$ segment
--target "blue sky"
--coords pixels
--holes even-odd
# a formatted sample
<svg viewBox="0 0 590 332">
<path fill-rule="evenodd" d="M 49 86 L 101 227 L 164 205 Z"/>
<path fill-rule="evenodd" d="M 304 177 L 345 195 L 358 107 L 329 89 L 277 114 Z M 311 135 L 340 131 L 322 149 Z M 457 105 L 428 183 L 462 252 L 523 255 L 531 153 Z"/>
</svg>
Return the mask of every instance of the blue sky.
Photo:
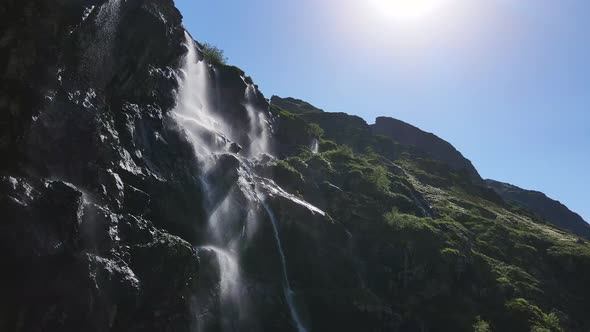
<svg viewBox="0 0 590 332">
<path fill-rule="evenodd" d="M 378 115 L 390 116 L 408 122 L 447 140 L 472 161 L 483 177 L 511 183 L 527 189 L 539 190 L 560 201 L 590 221 L 590 49 L 590 0 L 442 0 L 438 8 L 425 16 L 411 20 L 401 20 L 382 13 L 367 0 L 204 0 L 176 0 L 188 29 L 198 41 L 211 43 L 224 49 L 230 63 L 240 67 L 255 80 L 267 97 L 274 94 L 284 97 L 291 96 L 305 100 L 325 110 L 359 115 L 372 124 Z"/>
</svg>

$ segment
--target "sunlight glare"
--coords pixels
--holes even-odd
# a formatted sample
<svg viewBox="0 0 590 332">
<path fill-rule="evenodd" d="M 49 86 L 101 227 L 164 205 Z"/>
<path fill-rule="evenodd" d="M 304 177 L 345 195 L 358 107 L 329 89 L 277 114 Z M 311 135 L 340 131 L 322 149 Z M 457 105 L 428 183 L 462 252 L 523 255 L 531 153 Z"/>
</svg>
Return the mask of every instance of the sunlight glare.
<svg viewBox="0 0 590 332">
<path fill-rule="evenodd" d="M 389 18 L 393 18 L 397 20 L 414 20 L 425 17 L 434 13 L 437 8 L 439 8 L 443 0 L 371 0 L 376 10 L 381 14 Z"/>
</svg>

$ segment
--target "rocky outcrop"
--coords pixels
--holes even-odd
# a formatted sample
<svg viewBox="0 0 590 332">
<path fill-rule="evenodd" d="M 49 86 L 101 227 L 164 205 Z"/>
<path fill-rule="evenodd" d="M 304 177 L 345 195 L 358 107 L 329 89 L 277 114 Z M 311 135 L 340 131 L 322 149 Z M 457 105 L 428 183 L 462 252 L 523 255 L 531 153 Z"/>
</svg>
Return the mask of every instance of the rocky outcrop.
<svg viewBox="0 0 590 332">
<path fill-rule="evenodd" d="M 505 200 L 518 206 L 529 210 L 549 223 L 579 236 L 590 241 L 590 225 L 580 216 L 561 203 L 548 197 L 543 193 L 536 191 L 526 190 L 513 185 L 487 179 L 486 184 L 495 191 Z"/>
<path fill-rule="evenodd" d="M 3 176 L 0 180 L 0 210 L 4 216 L 0 234 L 3 269 L 1 288 L 4 295 L 0 305 L 0 326 L 3 331 L 85 330 L 92 331 L 140 331 L 148 327 L 165 329 L 172 325 L 183 331 L 192 320 L 187 301 L 199 266 L 195 251 L 189 243 L 156 228 L 147 220 L 132 215 L 115 213 L 107 207 L 91 202 L 91 197 L 71 184 L 60 181 L 48 181 Z"/>
<path fill-rule="evenodd" d="M 396 119 L 385 117 L 377 117 L 375 124 L 371 125 L 371 130 L 374 134 L 388 137 L 401 144 L 413 146 L 429 154 L 431 158 L 442 162 L 450 166 L 456 170 L 465 171 L 471 179 L 478 183 L 482 183 L 481 177 L 471 162 L 467 159 L 449 143 L 431 133 L 425 132 L 411 125 Z"/>
<path fill-rule="evenodd" d="M 319 113 L 324 111 L 319 109 L 312 105 L 302 100 L 293 98 L 292 97 L 282 98 L 278 96 L 272 96 L 270 102 L 270 103 L 279 107 L 289 112 L 294 114 L 313 113 Z"/>
<path fill-rule="evenodd" d="M 292 98 L 281 98 L 274 95 L 271 101 L 271 105 L 278 108 L 300 116 L 304 121 L 319 125 L 324 131 L 324 138 L 349 146 L 360 153 L 369 145 L 373 150 L 394 160 L 399 158 L 400 154 L 406 152 L 417 158 L 425 158 L 432 159 L 448 166 L 453 170 L 463 172 L 477 184 L 483 184 L 481 177 L 471 162 L 467 159 L 449 143 L 431 133 L 427 133 L 411 125 L 395 119 L 386 117 L 378 117 L 375 124 L 369 125 L 360 117 L 343 113 L 337 113 L 325 112 L 304 101 Z M 388 137 L 391 141 L 386 140 L 382 137 Z"/>
</svg>

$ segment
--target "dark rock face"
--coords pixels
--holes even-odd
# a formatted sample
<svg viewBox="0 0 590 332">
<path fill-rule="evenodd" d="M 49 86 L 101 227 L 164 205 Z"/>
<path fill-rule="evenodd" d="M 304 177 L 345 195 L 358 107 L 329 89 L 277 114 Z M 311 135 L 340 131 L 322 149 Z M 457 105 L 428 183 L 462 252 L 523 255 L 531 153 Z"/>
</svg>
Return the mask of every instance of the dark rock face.
<svg viewBox="0 0 590 332">
<path fill-rule="evenodd" d="M 368 124 L 360 117 L 343 113 L 332 113 L 325 112 L 321 113 L 305 113 L 301 116 L 305 121 L 319 125 L 324 131 L 324 137 L 339 143 L 349 146 L 355 150 L 360 151 L 370 144 L 370 142 L 373 138 Z"/>
<path fill-rule="evenodd" d="M 166 113 L 175 105 L 176 67 L 185 51 L 182 45 L 184 34 L 180 15 L 171 1 L 112 1 L 7 1 L 0 5 L 2 27 L 0 69 L 0 152 L 3 156 L 0 166 L 0 200 L 3 273 L 0 306 L 0 329 L 4 331 L 137 331 L 146 329 L 188 331 L 193 320 L 189 302 L 199 265 L 198 256 L 189 241 L 197 236 L 199 209 L 192 201 L 202 190 L 195 179 L 192 149 L 166 119 Z"/>
<path fill-rule="evenodd" d="M 2 81 L 0 89 L 0 151 L 4 157 L 0 163 L 1 167 L 16 170 L 19 158 L 18 144 L 23 138 L 23 133 L 30 122 L 31 118 L 44 102 L 43 92 L 47 91 L 48 87 L 55 78 L 56 65 L 59 57 L 59 49 L 68 33 L 78 22 L 83 12 L 84 6 L 84 1 L 57 1 L 52 3 L 41 1 L 14 1 L 4 1 L 0 7 L 0 18 L 2 22 L 2 35 L 0 45 L 0 66 Z"/>
<path fill-rule="evenodd" d="M 1 234 L 4 272 L 2 278 L 2 301 L 0 307 L 0 326 L 4 331 L 77 330 L 101 331 L 112 330 L 142 330 L 141 324 L 164 327 L 177 325 L 180 330 L 190 319 L 183 298 L 189 295 L 192 281 L 198 270 L 198 262 L 194 250 L 187 242 L 156 229 L 149 222 L 130 215 L 120 215 L 88 201 L 89 197 L 70 184 L 58 181 L 45 181 L 8 177 L 1 177 L 0 209 L 4 216 Z M 163 311 L 155 317 L 154 301 L 158 301 L 157 310 Z M 168 271 L 173 275 L 161 274 Z M 152 268 L 157 266 L 162 272 Z"/>
<path fill-rule="evenodd" d="M 425 132 L 411 125 L 396 119 L 385 117 L 378 117 L 375 124 L 371 125 L 371 129 L 374 134 L 386 136 L 404 145 L 410 145 L 426 152 L 434 159 L 443 162 L 457 170 L 465 170 L 474 181 L 481 183 L 482 180 L 478 172 L 468 159 L 467 159 L 449 143 L 433 134 Z"/>
<path fill-rule="evenodd" d="M 588 240 L 590 240 L 590 225 L 577 214 L 568 209 L 565 205 L 548 197 L 543 193 L 535 191 L 527 190 L 508 184 L 492 180 L 486 180 L 486 184 L 500 195 L 504 199 L 508 202 L 514 203 L 533 212 L 541 218 L 554 225 Z"/>
</svg>

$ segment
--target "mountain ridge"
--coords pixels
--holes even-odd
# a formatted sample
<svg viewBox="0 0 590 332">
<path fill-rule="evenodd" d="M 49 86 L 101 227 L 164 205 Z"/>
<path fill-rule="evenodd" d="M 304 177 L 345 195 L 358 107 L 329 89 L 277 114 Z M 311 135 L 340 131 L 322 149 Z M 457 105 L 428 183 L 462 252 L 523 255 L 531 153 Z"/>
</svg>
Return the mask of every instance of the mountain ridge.
<svg viewBox="0 0 590 332">
<path fill-rule="evenodd" d="M 475 167 L 451 144 L 433 133 L 426 132 L 415 126 L 395 118 L 384 116 L 376 117 L 375 124 L 370 124 L 363 120 L 357 120 L 357 126 L 364 127 L 369 127 L 373 134 L 388 136 L 400 144 L 414 146 L 428 153 L 436 159 L 448 164 L 449 162 L 457 169 L 465 169 L 473 180 L 483 185 L 484 184 L 493 189 L 508 202 L 515 202 L 515 196 L 501 189 L 502 185 L 506 185 L 525 193 L 541 194 L 544 202 L 553 206 L 544 209 L 538 206 L 533 206 L 522 201 L 522 198 L 516 202 L 552 224 L 572 232 L 588 240 L 590 236 L 590 228 L 580 223 L 588 224 L 582 217 L 576 214 L 560 202 L 556 202 L 543 193 L 538 191 L 526 190 L 513 185 L 490 179 L 482 179 Z M 309 103 L 292 97 L 284 98 L 273 96 L 271 104 L 283 108 L 287 104 L 292 113 L 301 115 L 307 113 L 307 110 L 319 110 Z M 356 116 L 343 113 L 326 112 L 320 109 L 321 113 L 337 114 L 341 116 L 361 119 Z M 555 210 L 563 210 L 564 207 L 567 211 L 562 213 L 568 221 L 562 221 Z"/>
<path fill-rule="evenodd" d="M 515 185 L 494 180 L 486 179 L 486 184 L 500 194 L 506 201 L 515 203 L 524 207 L 537 214 L 548 222 L 565 229 L 579 236 L 590 240 L 590 224 L 578 214 L 570 210 L 567 206 L 560 202 L 549 197 L 544 193 L 539 191 L 523 189 Z"/>
</svg>

